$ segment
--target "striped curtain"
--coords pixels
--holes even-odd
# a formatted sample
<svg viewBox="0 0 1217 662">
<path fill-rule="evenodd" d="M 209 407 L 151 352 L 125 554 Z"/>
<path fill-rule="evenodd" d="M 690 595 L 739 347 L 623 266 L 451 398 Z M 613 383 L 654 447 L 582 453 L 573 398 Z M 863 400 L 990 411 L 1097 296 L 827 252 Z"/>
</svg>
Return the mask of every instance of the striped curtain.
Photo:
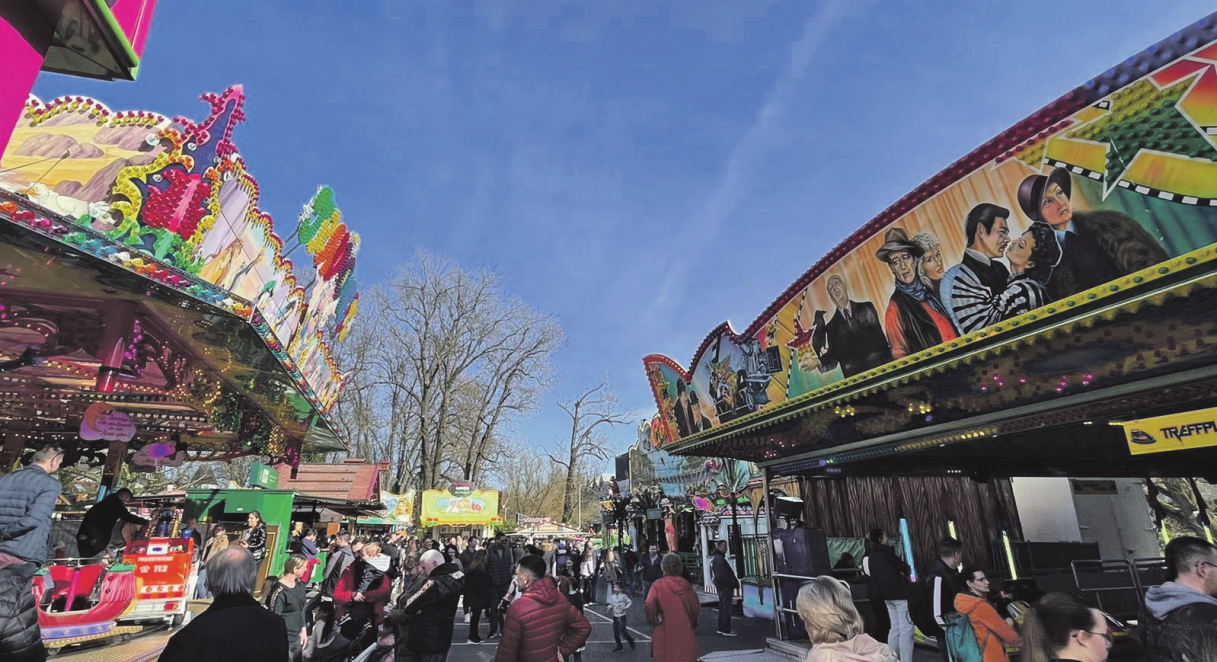
<svg viewBox="0 0 1217 662">
<path fill-rule="evenodd" d="M 908 522 L 915 566 L 919 574 L 928 572 L 937 559 L 937 542 L 946 535 L 948 518 L 954 520 L 957 534 L 964 546 L 964 560 L 999 573 L 1002 560 L 994 557 L 993 550 L 1004 528 L 1014 541 L 1022 538 L 1009 479 L 993 478 L 983 485 L 965 477 L 804 477 L 799 480 L 807 526 L 823 528 L 827 537 L 865 538 L 872 528 L 885 528 L 895 537 L 899 535 L 899 513 L 903 513 Z"/>
</svg>

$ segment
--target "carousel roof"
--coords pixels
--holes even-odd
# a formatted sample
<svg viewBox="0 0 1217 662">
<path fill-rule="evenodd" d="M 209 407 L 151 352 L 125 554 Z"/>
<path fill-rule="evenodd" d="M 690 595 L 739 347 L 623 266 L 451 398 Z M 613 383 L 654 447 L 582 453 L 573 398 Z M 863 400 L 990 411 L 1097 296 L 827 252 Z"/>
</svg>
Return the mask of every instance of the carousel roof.
<svg viewBox="0 0 1217 662">
<path fill-rule="evenodd" d="M 290 236 L 310 265 L 296 269 L 269 216 L 257 208 L 258 188 L 231 140 L 234 127 L 244 119 L 242 90 L 238 85 L 219 95 L 203 95 L 212 110 L 203 123 L 143 111 L 117 112 L 89 98 L 65 97 L 46 104 L 33 98 L 1 161 L 0 179 L 0 361 L 10 361 L 0 373 L 0 426 L 30 439 L 71 440 L 90 452 L 78 438 L 89 408 L 99 402 L 132 418 L 138 443 L 186 444 L 197 460 L 257 452 L 297 465 L 301 450 L 326 451 L 346 448 L 330 410 L 346 377 L 336 368 L 327 339 L 345 337 L 357 307 L 358 294 L 353 272 L 358 237 L 346 229 L 329 188 L 322 187 L 306 207 Z M 101 373 L 116 377 L 102 389 Z M 107 353 L 121 345 L 122 358 Z"/>
<path fill-rule="evenodd" d="M 652 444 L 670 452 L 746 459 L 788 473 L 906 472 L 992 474 L 1130 473 L 1146 471 L 1112 423 L 1217 404 L 1217 328 L 1210 312 L 1217 301 L 1217 135 L 1207 127 L 1217 126 L 1217 19 L 1216 14 L 1174 35 L 1055 101 L 953 164 L 866 224 L 812 267 L 740 334 L 724 322 L 706 337 L 687 368 L 659 354 L 643 359 L 659 412 L 649 427 Z M 982 263 L 976 238 L 964 220 L 975 217 L 990 233 L 1007 228 L 1009 239 Z M 1186 472 L 1205 451 L 1188 449 L 1154 458 L 1154 467 Z M 902 253 L 912 257 L 910 271 L 888 258 Z"/>
</svg>

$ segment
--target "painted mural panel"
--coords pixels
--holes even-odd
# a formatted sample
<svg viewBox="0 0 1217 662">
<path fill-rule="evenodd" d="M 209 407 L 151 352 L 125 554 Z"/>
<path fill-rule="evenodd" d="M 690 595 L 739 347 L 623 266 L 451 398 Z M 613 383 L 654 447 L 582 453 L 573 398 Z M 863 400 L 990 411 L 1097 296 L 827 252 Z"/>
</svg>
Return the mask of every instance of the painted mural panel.
<svg viewBox="0 0 1217 662">
<path fill-rule="evenodd" d="M 114 111 L 98 101 L 83 97 L 62 97 L 45 104 L 32 96 L 0 162 L 0 185 L 128 248 L 106 258 L 150 276 L 155 272 L 179 285 L 179 277 L 146 262 L 148 257 L 222 290 L 220 295 L 204 290 L 191 292 L 250 320 L 258 315 L 274 338 L 271 346 L 311 389 L 324 410 L 331 408 L 343 381 L 325 338 L 345 338 L 358 305 L 357 285 L 353 273 L 360 238 L 345 227 L 331 189 L 322 186 L 306 206 L 285 247 L 270 216 L 259 208 L 259 188 L 232 140 L 234 129 L 245 120 L 243 88 L 236 85 L 219 94 L 202 95 L 210 110 L 202 122 L 145 111 Z M 89 244 L 88 235 L 74 233 L 68 236 Z M 289 256 L 296 252 L 302 267 L 296 268 Z"/>
<path fill-rule="evenodd" d="M 1126 277 L 1217 241 L 1217 45 L 1213 29 L 1195 27 L 1131 60 L 1121 68 L 1077 90 L 949 169 L 867 226 L 813 268 L 741 334 L 724 324 L 710 334 L 687 370 L 667 357 L 652 355 L 643 359 L 668 439 L 686 437 L 906 357 L 914 356 L 964 335 Z"/>
</svg>

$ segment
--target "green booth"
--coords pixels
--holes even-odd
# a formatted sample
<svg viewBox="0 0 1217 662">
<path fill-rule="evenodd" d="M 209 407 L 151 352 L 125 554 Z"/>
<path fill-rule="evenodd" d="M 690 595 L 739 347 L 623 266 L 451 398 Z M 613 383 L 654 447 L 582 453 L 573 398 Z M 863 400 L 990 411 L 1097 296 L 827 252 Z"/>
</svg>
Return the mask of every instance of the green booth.
<svg viewBox="0 0 1217 662">
<path fill-rule="evenodd" d="M 220 523 L 224 524 L 230 540 L 237 541 L 247 527 L 248 514 L 258 510 L 267 526 L 267 553 L 259 570 L 258 586 L 266 576 L 281 574 L 285 561 L 291 552 L 289 547 L 293 521 L 322 530 L 326 528 L 322 518 L 332 522 L 335 516 L 344 520 L 367 516 L 372 508 L 367 504 L 307 495 L 292 490 L 231 488 L 233 489 L 199 489 L 187 490 L 187 517 L 196 517 L 208 526 Z M 323 549 L 318 555 L 319 567 L 324 569 L 326 553 Z"/>
</svg>

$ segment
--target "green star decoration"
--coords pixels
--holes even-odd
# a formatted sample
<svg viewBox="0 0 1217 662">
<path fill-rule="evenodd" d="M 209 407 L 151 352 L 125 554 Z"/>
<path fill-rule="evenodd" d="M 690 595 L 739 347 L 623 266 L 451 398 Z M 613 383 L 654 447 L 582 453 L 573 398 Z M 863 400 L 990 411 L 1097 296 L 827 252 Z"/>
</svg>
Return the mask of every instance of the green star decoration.
<svg viewBox="0 0 1217 662">
<path fill-rule="evenodd" d="M 1173 86 L 1160 90 L 1148 80 L 1142 80 L 1111 95 L 1112 111 L 1098 120 L 1067 133 L 1066 138 L 1089 140 L 1108 144 L 1105 183 L 1108 189 L 1117 183 L 1138 152 L 1143 149 L 1217 161 L 1217 148 L 1175 107 L 1191 86 L 1194 79 L 1190 78 Z"/>
</svg>

